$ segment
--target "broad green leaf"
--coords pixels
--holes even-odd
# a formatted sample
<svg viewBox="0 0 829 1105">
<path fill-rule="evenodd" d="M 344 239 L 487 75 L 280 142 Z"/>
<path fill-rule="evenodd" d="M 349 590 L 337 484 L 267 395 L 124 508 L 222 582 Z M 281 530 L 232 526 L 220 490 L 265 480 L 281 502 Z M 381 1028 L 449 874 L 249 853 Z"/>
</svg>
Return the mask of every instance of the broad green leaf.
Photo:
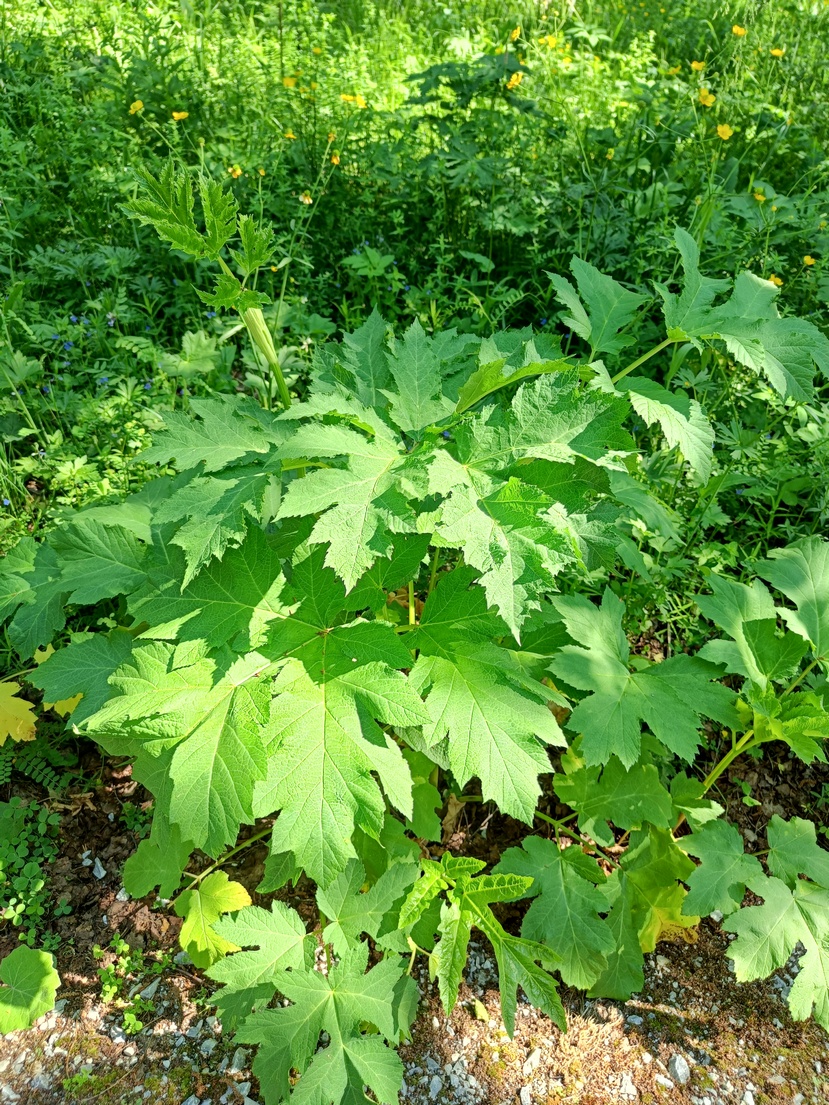
<svg viewBox="0 0 829 1105">
<path fill-rule="evenodd" d="M 472 928 L 473 918 L 468 911 L 463 910 L 461 902 L 451 901 L 442 903 L 438 932 L 440 941 L 432 957 L 437 974 L 440 997 L 447 1016 L 454 1009 L 467 960 L 467 952 Z"/>
<path fill-rule="evenodd" d="M 193 889 L 184 891 L 175 902 L 175 913 L 184 919 L 179 938 L 181 945 L 197 967 L 207 968 L 229 952 L 237 950 L 237 946 L 231 941 L 221 936 L 214 926 L 223 914 L 241 909 L 252 904 L 249 895 L 241 884 L 230 881 L 225 871 L 216 871 L 209 875 Z"/>
<path fill-rule="evenodd" d="M 607 956 L 607 964 L 588 992 L 590 997 L 608 997 L 623 1001 L 642 989 L 644 978 L 643 964 L 644 960 L 638 932 L 638 927 L 633 911 L 634 895 L 625 874 L 621 873 L 612 877 L 612 885 L 616 893 L 616 899 L 606 919 L 606 923 L 614 943 L 614 948 Z"/>
<path fill-rule="evenodd" d="M 676 774 L 670 784 L 671 798 L 677 815 L 684 815 L 691 829 L 697 832 L 710 822 L 715 820 L 724 813 L 723 806 L 707 797 L 702 780 L 687 776 L 683 771 Z"/>
<path fill-rule="evenodd" d="M 266 453 L 271 445 L 260 424 L 240 412 L 230 396 L 223 399 L 192 399 L 190 405 L 197 419 L 178 412 L 168 412 L 164 418 L 164 430 L 156 434 L 154 444 L 140 455 L 144 463 L 169 463 L 174 461 L 180 472 L 203 464 L 203 472 L 216 472 L 248 453 Z"/>
<path fill-rule="evenodd" d="M 350 860 L 344 871 L 328 887 L 317 889 L 317 905 L 329 922 L 323 932 L 323 939 L 332 944 L 337 955 L 344 955 L 362 932 L 376 938 L 386 915 L 397 901 L 403 897 L 411 887 L 418 873 L 417 865 L 413 863 L 393 863 L 367 891 L 361 892 L 365 879 L 365 869 L 357 860 Z"/>
<path fill-rule="evenodd" d="M 415 433 L 451 414 L 455 405 L 443 395 L 441 387 L 442 379 L 440 360 L 434 349 L 433 339 L 425 333 L 419 320 L 415 319 L 400 341 L 393 343 L 391 353 L 387 354 L 389 369 L 395 386 L 384 391 L 390 401 L 390 417 L 404 432 Z"/>
<path fill-rule="evenodd" d="M 385 1040 L 396 1043 L 399 1029 L 400 1010 L 414 984 L 409 978 L 402 985 L 403 965 L 398 956 L 388 957 L 364 974 L 368 948 L 364 945 L 330 969 L 327 977 L 315 971 L 286 971 L 279 983 L 280 992 L 292 1003 L 290 1007 L 257 1011 L 247 1018 L 235 1035 L 240 1042 L 260 1045 L 253 1069 L 260 1081 L 267 1105 L 291 1099 L 324 1105 L 360 1102 L 364 1084 L 375 1091 L 380 1101 L 391 1105 L 402 1081 L 403 1065 L 378 1036 L 360 1034 L 362 1023 L 374 1025 Z M 290 1074 L 292 1068 L 301 1074 L 292 1094 Z M 318 1051 L 320 1033 L 328 1032 L 329 1044 Z"/>
<path fill-rule="evenodd" d="M 527 837 L 520 848 L 511 848 L 505 851 L 495 871 L 530 876 L 535 880 L 528 893 L 534 900 L 522 923 L 521 934 L 530 940 L 550 946 L 561 959 L 559 970 L 564 983 L 585 989 L 594 984 L 607 966 L 607 957 L 616 947 L 611 931 L 599 915 L 607 911 L 607 901 L 594 885 L 605 880 L 597 865 L 576 846 L 561 851 L 554 842 L 537 837 Z"/>
<path fill-rule="evenodd" d="M 669 447 L 678 446 L 700 484 L 706 484 L 710 477 L 713 462 L 712 451 L 715 440 L 714 429 L 697 401 L 680 392 L 671 392 L 655 381 L 645 377 L 630 377 L 618 383 L 618 389 L 627 394 L 634 409 L 649 426 L 658 421 Z"/>
<path fill-rule="evenodd" d="M 271 999 L 275 989 L 279 989 L 284 972 L 288 969 L 299 970 L 313 966 L 313 941 L 297 912 L 278 901 L 271 901 L 270 911 L 257 906 L 248 906 L 232 916 L 224 916 L 213 923 L 213 933 L 235 947 L 254 950 L 240 951 L 213 964 L 207 972 L 209 977 L 224 986 L 214 997 L 224 1028 L 232 1028 L 257 1008 L 263 1008 Z"/>
<path fill-rule="evenodd" d="M 678 341 L 692 339 L 699 334 L 707 332 L 712 314 L 712 305 L 716 297 L 731 287 L 731 281 L 702 276 L 699 271 L 699 248 L 689 233 L 678 226 L 675 231 L 675 241 L 681 255 L 685 275 L 682 293 L 678 297 L 669 291 L 667 285 L 655 284 L 656 288 L 663 300 L 663 309 L 669 336 Z"/>
<path fill-rule="evenodd" d="M 590 345 L 592 357 L 600 353 L 616 354 L 632 342 L 632 336 L 619 334 L 633 319 L 639 307 L 647 301 L 647 297 L 629 291 L 615 280 L 579 258 L 573 258 L 571 268 L 578 287 L 578 295 L 570 283 L 563 277 L 548 273 L 557 297 L 572 313 L 562 320 Z"/>
<path fill-rule="evenodd" d="M 173 898 L 180 885 L 183 872 L 193 849 L 189 842 L 182 842 L 179 833 L 175 830 L 170 841 L 166 841 L 164 848 L 150 839 L 141 840 L 136 851 L 125 862 L 122 876 L 124 888 L 132 897 L 143 898 L 158 886 L 160 898 Z"/>
<path fill-rule="evenodd" d="M 20 944 L 0 962 L 0 1034 L 28 1029 L 38 1018 L 52 1009 L 55 1003 L 55 995 L 60 983 L 60 978 L 54 966 L 53 957 L 47 953 Z"/>
<path fill-rule="evenodd" d="M 61 583 L 67 594 L 67 601 L 76 604 L 93 604 L 103 599 L 134 592 L 145 580 L 144 562 L 145 550 L 130 531 L 119 526 L 107 525 L 79 514 L 72 523 L 56 530 L 50 537 L 50 543 L 59 559 L 61 567 Z"/>
<path fill-rule="evenodd" d="M 65 604 L 66 588 L 61 579 L 60 563 L 56 553 L 49 545 L 41 544 L 37 550 L 34 562 L 34 569 L 26 579 L 30 589 L 21 595 L 22 600 L 8 627 L 9 640 L 21 657 L 27 659 L 32 656 L 37 648 L 50 644 L 54 637 L 66 624 Z"/>
<path fill-rule="evenodd" d="M 695 865 L 675 843 L 669 830 L 649 826 L 647 830 L 636 830 L 631 835 L 629 846 L 621 861 L 621 867 L 624 872 L 626 892 L 631 895 L 631 911 L 638 930 L 640 944 L 644 952 L 652 952 L 659 940 L 682 938 L 685 930 L 695 927 L 700 917 L 685 913 L 682 908 L 687 895 L 681 883 L 686 882 L 695 870 Z"/>
<path fill-rule="evenodd" d="M 769 559 L 759 564 L 756 571 L 795 604 L 796 610 L 784 609 L 780 612 L 790 628 L 811 643 L 817 657 L 821 659 L 829 659 L 829 541 L 817 536 L 813 536 L 781 549 L 774 549 L 769 554 Z"/>
<path fill-rule="evenodd" d="M 462 413 L 476 405 L 480 400 L 497 391 L 538 375 L 560 372 L 572 367 L 572 362 L 563 358 L 541 361 L 535 360 L 516 367 L 505 357 L 488 363 L 482 364 L 469 378 L 460 389 L 455 413 Z"/>
<path fill-rule="evenodd" d="M 317 685 L 294 660 L 281 674 L 275 685 L 277 694 L 267 735 L 268 775 L 262 783 L 257 783 L 254 806 L 257 817 L 281 810 L 273 835 L 273 850 L 293 852 L 298 862 L 320 885 L 327 886 L 356 854 L 351 839 L 355 824 L 375 839 L 381 830 L 385 809 L 381 790 L 371 773 L 376 773 L 390 801 L 406 815 L 411 813 L 411 777 L 397 744 L 379 728 L 374 719 L 401 726 L 421 724 L 425 719 L 421 701 L 408 686 L 404 676 L 380 663 L 368 663 L 348 674 Z"/>
<path fill-rule="evenodd" d="M 767 834 L 769 848 L 767 862 L 770 873 L 794 887 L 800 875 L 805 875 L 820 886 L 829 889 L 829 852 L 817 844 L 815 823 L 794 816 L 787 822 L 775 814 L 768 825 Z"/>
<path fill-rule="evenodd" d="M 266 758 L 261 734 L 268 717 L 268 691 L 265 682 L 256 680 L 249 664 L 240 663 L 214 684 L 215 661 L 206 657 L 203 645 L 198 642 L 178 647 L 155 642 L 135 648 L 131 658 L 111 678 L 116 694 L 87 723 L 88 731 L 114 755 L 135 755 L 142 751 L 154 757 L 169 750 L 169 817 L 181 830 L 182 837 L 214 856 L 236 841 L 240 824 L 254 820 L 251 807 L 254 783 L 266 775 Z"/>
<path fill-rule="evenodd" d="M 150 628 L 141 636 L 154 639 L 205 640 L 214 647 L 228 643 L 243 654 L 261 643 L 268 625 L 275 620 L 286 617 L 289 611 L 283 600 L 285 582 L 279 557 L 271 548 L 262 530 L 254 526 L 249 529 L 242 545 L 226 553 L 222 560 L 214 560 L 182 588 L 181 582 L 186 576 L 184 555 L 173 549 L 169 558 L 159 569 L 148 562 L 148 585 L 129 599 L 128 608 L 138 624 L 148 623 Z"/>
<path fill-rule="evenodd" d="M 32 537 L 24 537 L 6 553 L 0 562 L 0 620 L 8 619 L 22 603 L 28 604 L 34 600 L 31 583 L 27 577 L 34 571 L 38 548 Z"/>
<path fill-rule="evenodd" d="M 613 753 L 629 768 L 639 757 L 641 746 L 641 724 L 645 721 L 655 736 L 673 752 L 690 762 L 694 759 L 700 742 L 701 714 L 733 726 L 740 724 L 733 707 L 734 693 L 711 681 L 717 669 L 702 660 L 681 654 L 633 672 L 628 670 L 629 650 L 622 628 L 623 605 L 607 588 L 599 608 L 579 594 L 552 600 L 564 620 L 569 635 L 583 647 L 565 645 L 550 665 L 556 675 L 575 688 L 589 693 L 574 709 L 567 724 L 569 729 L 583 734 L 582 752 L 588 765 L 605 764 Z"/>
<path fill-rule="evenodd" d="M 203 236 L 197 231 L 193 217 L 194 201 L 191 181 L 188 172 L 177 171 L 171 159 L 163 169 L 157 180 L 145 166 L 140 166 L 133 171 L 143 193 L 127 203 L 123 207 L 127 215 L 145 225 L 152 225 L 161 239 L 170 243 L 171 247 L 199 258 L 207 253 L 207 244 Z"/>
<path fill-rule="evenodd" d="M 732 913 L 741 905 L 747 884 L 764 873 L 757 857 L 745 854 L 742 836 L 735 826 L 721 820 L 709 822 L 700 832 L 681 839 L 680 845 L 684 851 L 700 860 L 700 865 L 688 878 L 689 893 L 683 905 L 683 913 L 705 915 L 717 910 L 724 915 Z"/>
<path fill-rule="evenodd" d="M 344 371 L 343 380 L 359 401 L 369 407 L 384 407 L 386 403 L 384 391 L 392 381 L 385 350 L 386 324 L 375 307 L 366 322 L 354 333 L 344 335 L 341 361 Z"/>
<path fill-rule="evenodd" d="M 393 538 L 393 548 L 389 558 L 378 559 L 374 564 L 358 581 L 346 597 L 346 609 L 355 611 L 369 609 L 376 614 L 387 606 L 389 596 L 417 575 L 430 544 L 429 534 L 407 534 Z"/>
<path fill-rule="evenodd" d="M 241 251 L 232 250 L 234 258 L 246 277 L 255 273 L 261 267 L 269 262 L 273 254 L 273 229 L 268 226 L 261 229 L 257 228 L 253 219 L 247 215 L 240 215 L 238 221 L 238 228 L 241 245 Z"/>
<path fill-rule="evenodd" d="M 806 954 L 800 958 L 798 975 L 789 995 L 790 1012 L 795 1019 L 802 1020 L 811 1015 L 825 1028 L 829 1028 L 829 890 L 799 879 L 792 890 L 780 878 L 756 878 L 751 884 L 752 891 L 764 901 L 762 905 L 741 909 L 727 920 L 722 927 L 738 936 L 729 946 L 727 955 L 734 960 L 737 981 L 749 981 L 765 977 L 785 965 L 799 943 L 803 945 Z"/>
<path fill-rule="evenodd" d="M 221 184 L 201 175 L 198 185 L 206 229 L 204 250 L 207 256 L 213 259 L 217 258 L 224 245 L 235 235 L 238 204 L 232 192 L 225 190 Z"/>
<path fill-rule="evenodd" d="M 557 796 L 579 813 L 579 827 L 601 843 L 610 844 L 614 838 L 607 821 L 622 829 L 640 828 L 645 822 L 666 829 L 673 823 L 673 804 L 670 795 L 660 781 L 658 769 L 654 765 L 635 763 L 627 770 L 614 755 L 603 768 L 594 765 L 580 768 L 570 774 L 553 776 Z"/>
<path fill-rule="evenodd" d="M 410 685 L 425 696 L 429 719 L 423 733 L 428 747 L 448 737 L 447 756 L 460 787 L 476 774 L 481 780 L 484 798 L 494 800 L 502 811 L 531 823 L 539 793 L 538 775 L 550 769 L 545 744 L 563 744 L 563 737 L 546 703 L 551 698 L 545 687 L 526 676 L 509 652 L 465 630 L 462 623 L 455 627 L 445 622 L 444 586 L 450 593 L 449 597 L 460 602 L 456 586 L 463 580 L 451 578 L 437 587 L 423 609 L 420 626 L 409 643 L 421 651 L 409 677 Z M 468 608 L 470 614 L 485 618 L 485 604 L 482 593 Z M 438 620 L 432 624 L 433 610 Z"/>
</svg>

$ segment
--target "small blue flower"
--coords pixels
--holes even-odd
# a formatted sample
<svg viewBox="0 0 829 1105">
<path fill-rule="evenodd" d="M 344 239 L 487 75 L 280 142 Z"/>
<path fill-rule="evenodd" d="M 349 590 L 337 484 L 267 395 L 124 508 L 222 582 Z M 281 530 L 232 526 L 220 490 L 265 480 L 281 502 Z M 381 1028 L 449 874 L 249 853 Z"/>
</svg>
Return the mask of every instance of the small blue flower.
<svg viewBox="0 0 829 1105">
<path fill-rule="evenodd" d="M 40 458 L 44 458 L 46 454 L 45 452 L 46 451 L 42 449 L 38 451 L 38 455 Z"/>
<path fill-rule="evenodd" d="M 60 339 L 60 335 L 58 334 L 54 334 L 51 336 L 51 340 L 55 341 L 59 341 Z"/>
<path fill-rule="evenodd" d="M 183 396 L 184 392 L 184 388 L 180 386 L 177 390 L 177 395 L 182 396 Z"/>
<path fill-rule="evenodd" d="M 74 324 L 78 322 L 78 316 L 77 316 L 73 314 L 71 315 L 70 316 L 70 322 Z"/>
<path fill-rule="evenodd" d="M 74 347 L 74 343 L 72 341 L 68 340 L 63 343 L 64 350 L 68 351 Z"/>
<path fill-rule="evenodd" d="M 746 494 L 748 489 L 746 488 L 739 488 L 735 491 L 737 496 L 741 496 Z"/>
<path fill-rule="evenodd" d="M 173 277 L 172 282 L 174 286 L 178 286 L 180 282 L 177 278 Z"/>
<path fill-rule="evenodd" d="M 411 290 L 411 285 L 409 284 L 405 284 L 404 287 L 404 291 L 408 292 L 409 291 Z"/>
<path fill-rule="evenodd" d="M 86 287 L 90 287 L 91 285 L 91 281 L 87 280 L 86 279 L 85 284 Z"/>
<path fill-rule="evenodd" d="M 217 313 L 216 311 L 207 311 L 205 316 L 209 319 L 215 318 Z"/>
<path fill-rule="evenodd" d="M 81 316 L 80 320 L 81 324 L 86 325 L 88 325 L 88 320 L 85 316 Z"/>
<path fill-rule="evenodd" d="M 148 381 L 143 384 L 144 390 L 151 390 L 152 386 L 152 382 Z"/>
<path fill-rule="evenodd" d="M 769 440 L 772 438 L 772 434 L 769 432 L 764 435 L 765 440 Z"/>
<path fill-rule="evenodd" d="M 104 385 L 108 384 L 109 380 L 109 376 L 102 376 L 98 381 L 99 385 Z"/>
<path fill-rule="evenodd" d="M 451 435 L 450 431 L 446 430 L 442 431 L 442 435 L 446 440 L 451 439 Z"/>
<path fill-rule="evenodd" d="M 65 360 L 61 362 L 64 367 L 67 367 L 71 365 L 71 363 L 69 360 Z"/>
<path fill-rule="evenodd" d="M 145 332 L 149 332 L 151 330 L 151 326 L 150 325 L 146 325 L 144 329 L 145 329 Z"/>
<path fill-rule="evenodd" d="M 9 506 L 11 501 L 7 498 L 3 498 L 2 502 L 4 506 Z"/>
<path fill-rule="evenodd" d="M 113 318 L 108 318 L 107 321 L 107 325 L 110 327 L 114 327 L 115 323 L 115 319 Z"/>
<path fill-rule="evenodd" d="M 49 385 L 43 385 L 41 391 L 42 389 L 43 394 L 49 394 L 51 389 Z"/>
<path fill-rule="evenodd" d="M 539 321 L 540 326 L 543 327 L 547 325 L 548 321 L 547 317 L 542 317 Z"/>
</svg>

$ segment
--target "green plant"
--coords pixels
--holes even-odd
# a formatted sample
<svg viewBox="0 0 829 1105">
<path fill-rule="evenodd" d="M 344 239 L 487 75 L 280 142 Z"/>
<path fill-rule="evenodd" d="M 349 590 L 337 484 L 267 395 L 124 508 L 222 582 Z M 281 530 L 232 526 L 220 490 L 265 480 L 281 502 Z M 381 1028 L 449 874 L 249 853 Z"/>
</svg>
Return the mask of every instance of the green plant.
<svg viewBox="0 0 829 1105">
<path fill-rule="evenodd" d="M 643 348 L 639 322 L 646 299 L 577 258 L 570 265 L 575 281 L 550 276 L 573 335 L 568 355 L 550 332 L 502 331 L 484 339 L 450 330 L 428 335 L 418 321 L 397 339 L 376 312 L 340 345 L 319 349 L 300 401 L 292 401 L 250 282 L 269 259 L 269 243 L 214 183 L 199 181 L 204 229 L 195 224 L 190 179 L 170 167 L 130 208 L 180 249 L 221 263 L 211 303 L 239 310 L 272 371 L 283 410 L 264 409 L 245 396 L 193 400 L 193 417 L 173 411 L 141 460 L 169 470 L 117 506 L 79 511 L 37 546 L 25 541 L 9 559 L 8 638 L 24 658 L 82 612 L 105 628 L 73 638 L 29 676 L 52 702 L 81 694 L 72 723 L 112 755 L 134 757 L 134 777 L 154 795 L 152 828 L 124 869 L 125 887 L 137 897 L 158 889 L 182 918 L 181 947 L 222 986 L 216 1002 L 240 1039 L 260 1044 L 257 1068 L 268 1101 L 284 1100 L 295 1068 L 301 1092 L 348 1100 L 369 1085 L 380 1098 L 394 1094 L 403 1070 L 391 1048 L 408 1033 L 416 1008 L 410 964 L 423 953 L 448 1013 L 455 1004 L 472 927 L 487 935 L 499 964 L 504 1023 L 512 1033 L 518 989 L 560 1024 L 565 1023 L 552 972 L 596 995 L 626 997 L 641 986 L 643 953 L 715 910 L 730 914 L 739 978 L 781 967 L 799 939 L 808 950 L 792 1013 L 828 1021 L 824 988 L 826 868 L 809 822 L 770 823 L 769 879 L 709 794 L 737 756 L 775 739 L 807 762 L 823 757 L 829 601 L 829 543 L 817 536 L 775 551 L 755 569 L 794 607 L 777 605 L 767 589 L 713 574 L 698 606 L 732 638 L 656 662 L 630 654 L 623 603 L 607 586 L 599 604 L 579 592 L 582 582 L 611 574 L 620 553 L 638 564 L 624 527 L 653 504 L 632 490 L 634 442 L 624 425 L 639 419 L 659 429 L 689 487 L 706 489 L 714 473 L 714 431 L 700 403 L 669 386 L 682 361 L 672 358 L 664 385 L 635 371 L 673 346 L 722 349 L 788 399 L 812 397 L 815 366 L 829 370 L 829 342 L 810 322 L 778 316 L 773 285 L 744 272 L 733 282 L 703 276 L 694 239 L 676 231 L 685 273 L 681 290 L 658 284 L 667 335 Z M 420 843 L 436 835 L 441 778 L 458 793 L 476 779 L 481 798 L 516 820 L 548 825 L 555 840 L 531 836 L 487 875 L 471 857 L 422 858 Z M 313 969 L 311 940 L 299 916 L 276 901 L 265 911 L 222 868 L 240 849 L 269 837 L 263 894 L 306 872 L 316 883 L 326 970 Z M 490 905 L 533 896 L 520 937 L 503 929 Z M 760 945 L 767 918 L 788 909 L 782 939 Z M 738 911 L 747 884 L 772 904 Z M 573 812 L 562 820 L 541 808 L 553 794 Z M 722 755 L 706 768 L 721 731 L 732 735 Z M 238 234 L 242 248 L 228 255 L 240 275 L 219 255 Z M 187 868 L 196 850 L 213 860 L 196 872 Z M 103 980 L 114 996 L 120 984 L 115 966 Z M 293 1004 L 266 1010 L 276 991 Z M 368 970 L 370 942 L 382 959 Z M 239 843 L 241 825 L 258 826 Z"/>
<path fill-rule="evenodd" d="M 57 836 L 61 815 L 50 812 L 48 808 L 25 803 L 20 798 L 13 798 L 7 803 L 0 803 L 0 919 L 19 929 L 19 939 L 31 945 L 42 939 L 42 929 L 47 922 L 51 903 L 46 867 L 58 854 Z M 64 906 L 59 903 L 51 912 L 64 911 Z"/>
<path fill-rule="evenodd" d="M 0 962 L 0 1034 L 25 1029 L 54 1007 L 55 996 L 60 980 L 50 954 L 20 945 Z"/>
</svg>

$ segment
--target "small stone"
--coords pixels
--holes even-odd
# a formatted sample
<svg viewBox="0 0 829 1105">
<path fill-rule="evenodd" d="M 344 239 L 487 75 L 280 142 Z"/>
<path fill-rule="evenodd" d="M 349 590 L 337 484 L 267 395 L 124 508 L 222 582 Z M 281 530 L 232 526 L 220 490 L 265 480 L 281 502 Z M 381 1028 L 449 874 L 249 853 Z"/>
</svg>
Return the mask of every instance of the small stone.
<svg viewBox="0 0 829 1105">
<path fill-rule="evenodd" d="M 523 1065 L 523 1073 L 525 1077 L 530 1077 L 534 1071 L 538 1069 L 541 1063 L 542 1056 L 540 1048 L 535 1047 L 529 1054 Z"/>
<path fill-rule="evenodd" d="M 0 1089 L 0 1099 L 6 1102 L 13 1103 L 20 1101 L 20 1095 L 15 1092 L 10 1086 L 4 1084 Z"/>
<path fill-rule="evenodd" d="M 625 1071 L 621 1077 L 619 1091 L 619 1095 L 626 1100 L 634 1100 L 638 1095 L 638 1091 L 629 1073 Z"/>
<path fill-rule="evenodd" d="M 201 1054 L 205 1056 L 209 1056 L 217 1045 L 217 1040 L 209 1038 L 202 1043 L 200 1049 Z"/>
<path fill-rule="evenodd" d="M 166 1059 L 162 1060 L 162 1065 L 165 1069 L 169 1070 L 171 1065 L 171 1060 L 169 1059 Z"/>
<path fill-rule="evenodd" d="M 626 1018 L 626 1022 L 630 1025 L 638 1026 L 643 1024 L 643 1017 L 636 1015 L 631 1015 Z"/>
<path fill-rule="evenodd" d="M 96 856 L 92 870 L 93 876 L 101 881 L 105 877 L 107 873 L 100 860 L 97 856 Z"/>
<path fill-rule="evenodd" d="M 718 910 L 713 910 L 709 915 L 710 919 L 716 923 L 720 923 L 723 919 L 723 913 Z"/>
<path fill-rule="evenodd" d="M 814 1065 L 816 1073 L 821 1074 L 823 1069 L 821 1061 L 814 1061 Z"/>
<path fill-rule="evenodd" d="M 742 1105 L 755 1105 L 755 1099 L 753 1094 L 751 1090 L 746 1090 L 743 1095 L 742 1100 Z"/>
<path fill-rule="evenodd" d="M 248 1062 L 248 1054 L 243 1048 L 238 1048 L 234 1051 L 228 1071 L 230 1073 L 240 1073 L 247 1068 Z"/>
<path fill-rule="evenodd" d="M 160 978 L 156 978 L 153 982 L 140 991 L 140 997 L 145 1000 L 150 1000 L 155 996 L 160 984 Z"/>
<path fill-rule="evenodd" d="M 52 1088 L 52 1079 L 51 1075 L 43 1073 L 36 1073 L 31 1080 L 30 1085 L 33 1090 L 39 1090 L 46 1091 Z"/>
<path fill-rule="evenodd" d="M 656 1074 L 653 1079 L 658 1085 L 667 1090 L 674 1090 L 674 1084 L 667 1076 L 660 1074 Z"/>
<path fill-rule="evenodd" d="M 676 1054 L 669 1059 L 668 1068 L 669 1073 L 674 1080 L 683 1086 L 689 1082 L 691 1075 L 690 1067 L 686 1059 L 681 1054 Z"/>
<path fill-rule="evenodd" d="M 437 1074 L 432 1077 L 429 1088 L 429 1094 L 432 1100 L 437 1100 L 438 1096 L 443 1088 L 443 1081 Z"/>
<path fill-rule="evenodd" d="M 240 1083 L 234 1084 L 235 1091 L 242 1097 L 247 1097 L 251 1087 L 251 1084 L 248 1080 Z"/>
<path fill-rule="evenodd" d="M 125 902 L 129 901 L 130 896 L 124 887 L 121 887 L 116 895 L 116 900 L 120 902 Z"/>
<path fill-rule="evenodd" d="M 182 1102 L 182 1105 L 200 1105 L 200 1098 L 195 1095 L 190 1095 L 186 1100 Z"/>
<path fill-rule="evenodd" d="M 520 1105 L 532 1105 L 531 1089 L 527 1086 L 521 1088 L 519 1096 Z"/>
<path fill-rule="evenodd" d="M 805 1096 L 801 1093 L 796 1093 L 792 1099 L 792 1105 L 804 1105 L 805 1100 Z"/>
<path fill-rule="evenodd" d="M 649 1052 L 644 1051 L 641 1056 L 642 1061 L 647 1065 L 653 1062 L 653 1056 Z"/>
</svg>

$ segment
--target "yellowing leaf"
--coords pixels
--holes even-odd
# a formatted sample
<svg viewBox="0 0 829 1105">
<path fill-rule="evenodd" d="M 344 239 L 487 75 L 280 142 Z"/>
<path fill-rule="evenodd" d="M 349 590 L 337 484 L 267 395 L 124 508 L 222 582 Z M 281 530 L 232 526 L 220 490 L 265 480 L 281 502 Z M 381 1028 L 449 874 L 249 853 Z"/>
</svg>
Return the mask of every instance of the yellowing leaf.
<svg viewBox="0 0 829 1105">
<path fill-rule="evenodd" d="M 35 737 L 35 717 L 32 705 L 25 700 L 15 697 L 20 690 L 20 685 L 13 682 L 0 683 L 0 747 L 4 744 L 7 736 L 16 741 L 32 741 Z"/>
<path fill-rule="evenodd" d="M 71 715 L 83 697 L 82 692 L 76 695 L 66 699 L 59 700 L 53 703 L 43 703 L 44 709 L 52 709 L 65 718 Z"/>
<path fill-rule="evenodd" d="M 175 905 L 176 913 L 184 919 L 180 935 L 180 943 L 197 967 L 205 968 L 210 966 L 229 952 L 239 950 L 237 946 L 220 936 L 212 927 L 222 914 L 238 910 L 251 904 L 250 896 L 241 884 L 229 880 L 226 872 L 218 871 L 208 875 L 197 888 L 183 892 Z"/>
</svg>

